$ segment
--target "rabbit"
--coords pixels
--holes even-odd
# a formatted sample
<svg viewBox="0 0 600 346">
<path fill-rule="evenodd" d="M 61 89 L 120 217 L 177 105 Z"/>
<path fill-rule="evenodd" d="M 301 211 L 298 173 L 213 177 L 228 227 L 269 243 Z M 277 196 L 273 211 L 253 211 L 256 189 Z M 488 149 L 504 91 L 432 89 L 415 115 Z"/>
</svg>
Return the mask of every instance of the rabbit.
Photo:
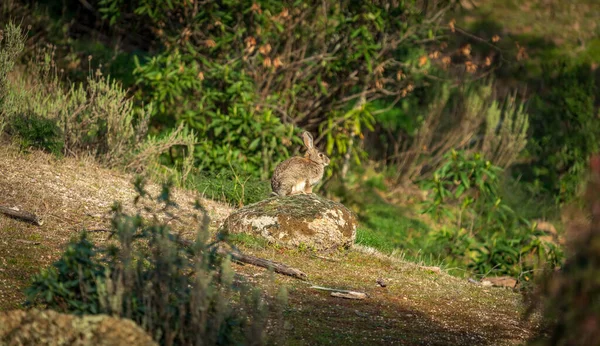
<svg viewBox="0 0 600 346">
<path fill-rule="evenodd" d="M 275 169 L 271 181 L 272 195 L 279 196 L 285 196 L 297 194 L 311 194 L 313 186 L 317 184 L 322 179 L 324 172 L 324 167 L 329 165 L 330 159 L 324 154 L 314 148 L 313 139 L 309 132 L 304 132 L 302 136 L 307 151 L 303 157 L 298 156 L 290 158 L 280 163 Z"/>
</svg>

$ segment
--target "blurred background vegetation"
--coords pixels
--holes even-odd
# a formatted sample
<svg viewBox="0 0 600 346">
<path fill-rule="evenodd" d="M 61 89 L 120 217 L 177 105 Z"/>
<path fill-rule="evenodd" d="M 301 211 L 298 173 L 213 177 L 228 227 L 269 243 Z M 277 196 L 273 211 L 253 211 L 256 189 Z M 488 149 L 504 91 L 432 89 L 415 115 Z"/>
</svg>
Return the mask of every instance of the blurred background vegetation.
<svg viewBox="0 0 600 346">
<path fill-rule="evenodd" d="M 0 5 L 0 131 L 19 143 L 24 150 L 35 146 L 62 156 L 90 153 L 107 166 L 148 173 L 156 180 L 176 179 L 177 184 L 203 192 L 204 196 L 240 206 L 266 198 L 270 192 L 269 178 L 275 166 L 284 159 L 303 152 L 298 134 L 305 129 L 313 133 L 315 144 L 333 159 L 318 193 L 342 201 L 361 217 L 358 241 L 386 252 L 401 251 L 408 258 L 446 267 L 452 274 L 473 276 L 510 275 L 526 283 L 544 266 L 560 266 L 564 256 L 565 223 L 586 213 L 580 206 L 590 154 L 598 150 L 600 131 L 598 84 L 600 49 L 600 5 L 593 0 L 560 1 L 474 0 L 291 1 L 105 0 L 7 0 Z"/>
</svg>

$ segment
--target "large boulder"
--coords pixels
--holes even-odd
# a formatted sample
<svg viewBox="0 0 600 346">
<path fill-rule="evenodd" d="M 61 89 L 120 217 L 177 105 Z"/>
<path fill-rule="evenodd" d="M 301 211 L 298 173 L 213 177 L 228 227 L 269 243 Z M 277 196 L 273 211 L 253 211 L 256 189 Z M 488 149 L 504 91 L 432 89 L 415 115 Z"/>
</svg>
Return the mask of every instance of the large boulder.
<svg viewBox="0 0 600 346">
<path fill-rule="evenodd" d="M 248 205 L 232 213 L 224 222 L 221 228 L 222 232 L 231 234 L 242 233 L 261 236 L 270 242 L 289 247 L 295 247 L 303 245 L 319 250 L 325 250 L 341 247 L 348 248 L 354 243 L 356 236 L 357 220 L 353 213 L 342 204 L 326 199 L 315 194 L 300 194 L 291 196 L 269 198 L 254 204 Z"/>
<path fill-rule="evenodd" d="M 27 311 L 16 310 L 0 313 L 0 345 L 43 345 L 88 346 L 128 346 L 132 345 L 151 346 L 158 346 L 147 333 L 131 320 L 116 318 L 105 315 L 95 315 L 77 316 L 59 313 L 51 310 L 34 310 Z"/>
</svg>

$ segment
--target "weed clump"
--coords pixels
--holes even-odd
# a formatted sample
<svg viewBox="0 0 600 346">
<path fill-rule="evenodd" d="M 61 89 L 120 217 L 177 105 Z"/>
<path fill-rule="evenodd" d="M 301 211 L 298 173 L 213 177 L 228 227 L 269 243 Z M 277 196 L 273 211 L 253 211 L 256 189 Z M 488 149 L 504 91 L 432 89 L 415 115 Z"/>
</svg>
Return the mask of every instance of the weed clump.
<svg viewBox="0 0 600 346">
<path fill-rule="evenodd" d="M 170 232 L 170 228 L 162 218 L 169 220 L 176 217 L 173 212 L 177 205 L 170 199 L 170 185 L 166 184 L 160 194 L 154 198 L 148 194 L 141 179 L 136 182 L 137 193 L 136 204 L 143 200 L 158 202 L 159 206 L 148 219 L 139 213 L 132 215 L 124 212 L 120 205 L 114 205 L 111 232 L 116 241 L 112 246 L 100 247 L 91 243 L 84 231 L 79 240 L 70 243 L 61 259 L 34 276 L 31 286 L 27 290 L 27 304 L 45 304 L 49 308 L 63 312 L 79 314 L 94 314 L 105 313 L 131 319 L 141 326 L 159 343 L 165 345 L 219 345 L 248 344 L 257 345 L 265 343 L 268 305 L 261 291 L 252 287 L 235 276 L 230 264 L 230 257 L 218 255 L 209 240 L 207 214 L 198 202 L 197 207 L 201 214 L 201 226 L 195 241 L 189 245 Z M 270 321 L 276 325 L 279 321 Z"/>
</svg>

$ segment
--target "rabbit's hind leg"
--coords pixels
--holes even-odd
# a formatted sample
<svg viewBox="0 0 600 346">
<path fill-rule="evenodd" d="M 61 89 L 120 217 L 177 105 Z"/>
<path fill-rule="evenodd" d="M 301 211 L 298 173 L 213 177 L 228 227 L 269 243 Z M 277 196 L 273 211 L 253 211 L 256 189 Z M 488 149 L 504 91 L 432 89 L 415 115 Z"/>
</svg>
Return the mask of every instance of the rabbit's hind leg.
<svg viewBox="0 0 600 346">
<path fill-rule="evenodd" d="M 306 189 L 307 181 L 301 181 L 292 186 L 291 189 L 290 195 L 297 194 L 304 194 Z"/>
<path fill-rule="evenodd" d="M 312 190 L 313 186 L 311 185 L 309 180 L 307 179 L 305 183 L 304 189 L 304 193 L 307 194 L 312 194 Z"/>
</svg>

